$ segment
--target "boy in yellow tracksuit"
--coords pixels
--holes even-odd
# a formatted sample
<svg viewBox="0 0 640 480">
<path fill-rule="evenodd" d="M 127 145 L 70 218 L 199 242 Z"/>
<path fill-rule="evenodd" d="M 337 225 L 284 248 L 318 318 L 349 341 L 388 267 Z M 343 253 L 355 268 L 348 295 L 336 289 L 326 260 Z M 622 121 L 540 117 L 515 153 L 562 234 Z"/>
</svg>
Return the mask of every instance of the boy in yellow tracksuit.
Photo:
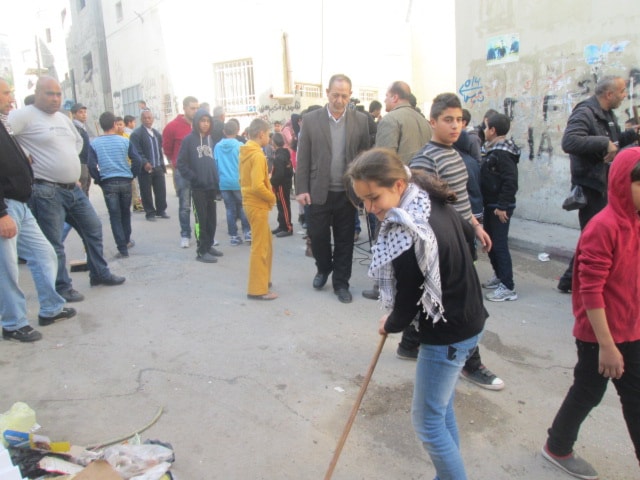
<svg viewBox="0 0 640 480">
<path fill-rule="evenodd" d="M 270 230 L 268 216 L 276 201 L 269 178 L 268 172 L 267 161 L 262 149 L 269 141 L 270 124 L 261 119 L 254 119 L 248 128 L 249 140 L 244 146 L 240 147 L 239 163 L 241 192 L 243 208 L 251 226 L 252 237 L 247 298 L 258 300 L 273 300 L 279 296 L 269 290 L 271 277 L 272 261 L 272 235 Z"/>
</svg>

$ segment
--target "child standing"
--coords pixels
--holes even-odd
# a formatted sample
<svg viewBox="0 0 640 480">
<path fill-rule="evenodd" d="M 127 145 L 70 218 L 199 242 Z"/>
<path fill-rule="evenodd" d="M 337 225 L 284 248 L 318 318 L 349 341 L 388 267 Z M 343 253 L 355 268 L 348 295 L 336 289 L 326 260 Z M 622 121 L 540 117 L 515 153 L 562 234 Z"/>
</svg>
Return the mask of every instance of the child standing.
<svg viewBox="0 0 640 480">
<path fill-rule="evenodd" d="M 271 140 L 276 148 L 274 154 L 273 170 L 271 176 L 271 183 L 274 189 L 277 201 L 278 217 L 278 227 L 271 232 L 278 237 L 284 237 L 293 235 L 293 230 L 291 218 L 291 211 L 290 196 L 292 185 L 293 168 L 289 149 L 285 148 L 285 143 L 283 135 L 279 133 L 273 133 Z"/>
<path fill-rule="evenodd" d="M 191 186 L 196 228 L 197 248 L 197 255 L 196 260 L 205 263 L 216 263 L 218 258 L 224 254 L 213 246 L 216 228 L 216 197 L 219 191 L 219 176 L 217 166 L 213 156 L 213 142 L 211 134 L 213 120 L 211 116 L 205 109 L 197 110 L 193 123 L 193 132 L 183 139 L 177 160 L 177 168 L 184 179 L 190 182 Z"/>
<path fill-rule="evenodd" d="M 364 152 L 354 160 L 347 172 L 355 192 L 368 212 L 375 214 L 381 223 L 368 275 L 378 280 L 381 302 L 391 312 L 380 319 L 379 334 L 401 332 L 418 317 L 419 346 L 412 410 L 413 425 L 436 470 L 436 478 L 463 480 L 467 478 L 460 450 L 454 407 L 455 386 L 466 359 L 474 352 L 479 341 L 488 315 L 483 305 L 481 289 L 473 263 L 470 246 L 474 238 L 474 228 L 446 202 L 456 198 L 443 183 L 418 171 L 409 171 L 394 151 L 387 149 L 378 148 Z"/>
<path fill-rule="evenodd" d="M 625 149 L 616 156 L 611 165 L 608 182 L 608 205 L 589 221 L 581 234 L 574 257 L 572 298 L 575 321 L 573 331 L 576 340 L 578 360 L 574 370 L 574 380 L 548 432 L 547 442 L 542 450 L 542 455 L 554 465 L 577 478 L 586 479 L 598 479 L 598 474 L 589 463 L 575 455 L 573 448 L 582 423 L 603 398 L 610 378 L 621 400 L 623 414 L 637 457 L 640 462 L 640 305 L 637 300 L 640 289 L 640 183 L 640 147 Z"/>
<path fill-rule="evenodd" d="M 510 128 L 510 118 L 503 114 L 493 114 L 486 118 L 484 131 L 486 141 L 485 148 L 487 152 L 482 163 L 480 176 L 482 197 L 484 206 L 483 222 L 485 231 L 490 235 L 493 246 L 488 253 L 494 272 L 494 277 L 481 286 L 495 290 L 485 296 L 487 300 L 495 302 L 512 301 L 518 299 L 513 279 L 512 262 L 508 244 L 508 235 L 510 223 L 516 204 L 516 193 L 518 189 L 518 171 L 517 166 L 520 156 L 520 150 L 513 141 L 505 138 Z"/>
<path fill-rule="evenodd" d="M 252 235 L 247 298 L 258 300 L 273 300 L 279 296 L 275 293 L 270 291 L 272 262 L 272 236 L 270 231 L 268 218 L 269 212 L 276 202 L 268 174 L 267 160 L 262 149 L 269 141 L 269 124 L 261 119 L 254 119 L 248 128 L 249 140 L 245 145 L 240 148 L 240 182 L 243 205 L 251 227 Z"/>
<path fill-rule="evenodd" d="M 134 244 L 131 238 L 132 229 L 131 225 L 132 181 L 138 173 L 143 160 L 128 139 L 118 134 L 116 130 L 116 118 L 112 112 L 104 112 L 99 119 L 99 123 L 105 134 L 92 140 L 88 153 L 88 165 L 89 171 L 95 182 L 102 188 L 105 201 L 109 214 L 111 228 L 118 251 L 117 258 L 129 258 L 128 248 Z"/>
<path fill-rule="evenodd" d="M 238 234 L 237 220 L 241 221 L 245 242 L 251 242 L 251 232 L 249 223 L 242 206 L 242 198 L 239 180 L 239 156 L 240 148 L 243 144 L 236 137 L 240 128 L 236 122 L 230 120 L 224 124 L 223 129 L 225 137 L 216 144 L 214 150 L 214 157 L 217 164 L 220 177 L 220 188 L 226 211 L 226 216 L 230 245 L 235 246 L 242 244 L 243 240 Z"/>
</svg>

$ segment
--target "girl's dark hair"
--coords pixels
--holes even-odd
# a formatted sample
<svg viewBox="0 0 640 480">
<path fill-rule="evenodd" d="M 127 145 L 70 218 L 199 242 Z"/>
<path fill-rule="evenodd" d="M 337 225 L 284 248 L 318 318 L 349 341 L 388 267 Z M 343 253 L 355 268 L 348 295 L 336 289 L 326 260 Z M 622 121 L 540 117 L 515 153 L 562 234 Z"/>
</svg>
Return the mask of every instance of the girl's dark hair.
<svg viewBox="0 0 640 480">
<path fill-rule="evenodd" d="M 284 147 L 285 143 L 284 136 L 280 133 L 273 133 L 272 138 L 273 142 L 276 147 L 280 148 Z"/>
<path fill-rule="evenodd" d="M 391 188 L 398 179 L 414 183 L 420 188 L 426 191 L 432 199 L 452 203 L 456 200 L 455 193 L 450 190 L 447 183 L 421 170 L 412 169 L 410 179 L 407 169 L 398 156 L 393 150 L 382 148 L 374 148 L 358 155 L 350 165 L 345 175 L 347 183 L 347 191 L 352 191 L 351 184 L 355 181 L 372 181 L 385 188 Z"/>
<path fill-rule="evenodd" d="M 631 172 L 631 182 L 633 182 L 640 181 L 640 162 L 638 162 L 634 167 Z"/>
</svg>

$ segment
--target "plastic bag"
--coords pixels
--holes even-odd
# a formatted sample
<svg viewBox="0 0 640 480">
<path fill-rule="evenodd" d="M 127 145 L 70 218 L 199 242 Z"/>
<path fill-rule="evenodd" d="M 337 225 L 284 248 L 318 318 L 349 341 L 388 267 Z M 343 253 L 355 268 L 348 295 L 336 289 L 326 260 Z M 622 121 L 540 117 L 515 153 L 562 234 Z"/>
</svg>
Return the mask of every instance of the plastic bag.
<svg viewBox="0 0 640 480">
<path fill-rule="evenodd" d="M 572 188 L 570 195 L 563 201 L 562 208 L 568 211 L 584 208 L 587 204 L 587 200 L 582 189 L 581 185 L 577 185 Z"/>
<path fill-rule="evenodd" d="M 170 449 L 160 445 L 147 444 L 139 445 L 118 445 L 105 449 L 103 456 L 116 471 L 125 479 L 137 478 L 147 480 L 159 479 L 170 467 L 169 461 L 173 458 L 174 452 Z M 153 470 L 154 474 L 161 469 L 154 468 L 163 463 L 167 463 L 166 467 L 157 477 L 153 476 L 144 476 L 144 474 Z"/>
<path fill-rule="evenodd" d="M 25 432 L 31 432 L 36 430 L 40 427 L 36 422 L 36 415 L 33 409 L 31 409 L 25 402 L 16 402 L 8 411 L 0 415 L 0 439 L 5 447 L 8 445 L 3 436 L 5 430 L 13 430 Z"/>
</svg>

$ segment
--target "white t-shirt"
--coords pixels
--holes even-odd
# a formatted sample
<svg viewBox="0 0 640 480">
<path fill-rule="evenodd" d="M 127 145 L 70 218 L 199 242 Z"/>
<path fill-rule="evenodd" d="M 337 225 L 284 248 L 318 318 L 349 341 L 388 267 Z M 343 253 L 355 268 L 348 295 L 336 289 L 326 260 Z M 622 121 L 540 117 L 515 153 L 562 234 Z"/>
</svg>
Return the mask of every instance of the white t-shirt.
<svg viewBox="0 0 640 480">
<path fill-rule="evenodd" d="M 58 183 L 74 183 L 79 180 L 81 168 L 78 155 L 83 146 L 83 140 L 70 119 L 60 112 L 49 114 L 31 105 L 20 109 L 11 111 L 9 115 L 9 121 L 15 137 L 21 146 L 31 154 L 33 162 L 32 166 L 35 178 Z"/>
</svg>

